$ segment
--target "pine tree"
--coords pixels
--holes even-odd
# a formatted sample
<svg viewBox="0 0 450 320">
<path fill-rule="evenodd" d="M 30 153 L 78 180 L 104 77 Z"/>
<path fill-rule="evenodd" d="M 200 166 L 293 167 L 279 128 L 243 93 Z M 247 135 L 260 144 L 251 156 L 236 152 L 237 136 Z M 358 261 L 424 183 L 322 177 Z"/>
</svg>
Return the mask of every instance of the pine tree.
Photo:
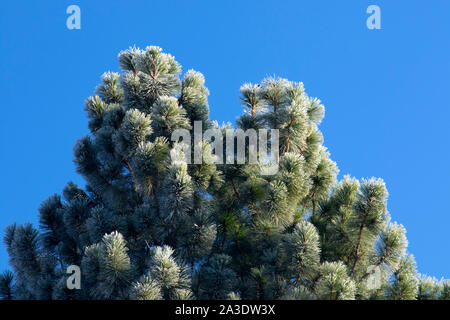
<svg viewBox="0 0 450 320">
<path fill-rule="evenodd" d="M 7 226 L 4 238 L 13 272 L 7 271 L 0 275 L 0 298 L 8 299 L 343 299 L 450 299 L 450 283 L 417 274 L 414 258 L 407 251 L 407 241 L 404 227 L 391 221 L 386 205 L 388 193 L 383 180 L 374 178 L 358 180 L 347 176 L 337 182 L 338 168 L 324 145 L 319 126 L 324 116 L 324 107 L 319 100 L 308 96 L 302 84 L 272 77 L 265 79 L 259 84 L 244 84 L 239 91 L 244 113 L 237 121 L 237 130 L 278 129 L 280 145 L 271 144 L 271 154 L 277 154 L 278 172 L 265 175 L 269 163 L 238 163 L 214 163 L 218 156 L 226 157 L 227 141 L 223 141 L 222 150 L 212 141 L 171 141 L 175 130 L 186 129 L 194 137 L 196 124 L 201 124 L 201 133 L 211 128 L 223 133 L 232 128 L 231 124 L 220 125 L 209 119 L 208 92 L 202 73 L 190 70 L 180 77 L 181 67 L 174 58 L 157 47 L 148 47 L 144 50 L 133 48 L 120 52 L 118 57 L 121 73 L 108 72 L 103 75 L 94 95 L 85 101 L 90 133 L 77 141 L 74 148 L 75 169 L 87 182 L 83 189 L 70 181 L 60 195 L 52 195 L 39 207 L 39 230 L 28 224 Z M 69 265 L 81 266 L 81 289 L 69 289 L 66 284 Z M 191 162 L 197 150 L 202 150 L 202 163 Z M 245 156 L 250 158 L 251 144 L 244 142 Z M 191 147 L 194 154 L 188 153 L 186 147 Z"/>
</svg>

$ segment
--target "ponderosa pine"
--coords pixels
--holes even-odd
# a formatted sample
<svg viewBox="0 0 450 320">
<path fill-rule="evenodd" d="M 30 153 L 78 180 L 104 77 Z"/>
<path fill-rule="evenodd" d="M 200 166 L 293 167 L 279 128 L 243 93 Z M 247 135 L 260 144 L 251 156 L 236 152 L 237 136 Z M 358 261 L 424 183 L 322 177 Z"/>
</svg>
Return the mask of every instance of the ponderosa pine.
<svg viewBox="0 0 450 320">
<path fill-rule="evenodd" d="M 148 47 L 144 50 L 134 48 L 121 52 L 118 57 L 121 73 L 105 72 L 95 94 L 85 102 L 90 133 L 77 141 L 74 148 L 76 170 L 87 182 L 83 189 L 70 181 L 61 193 L 49 197 L 39 208 L 39 231 L 30 224 L 7 226 L 4 238 L 13 272 L 7 271 L 0 275 L 0 297 L 6 299 L 315 299 L 450 299 L 450 282 L 418 275 L 414 259 L 407 251 L 406 231 L 403 226 L 391 221 L 386 205 L 388 194 L 384 181 L 375 178 L 358 180 L 347 176 L 337 182 L 338 168 L 325 147 L 318 127 L 324 116 L 324 107 L 319 100 L 308 96 L 302 84 L 278 78 L 266 78 L 259 84 L 244 84 L 240 90 L 244 113 L 236 122 L 239 129 L 279 129 L 279 171 L 272 175 L 263 175 L 260 164 L 215 164 L 208 161 L 198 164 L 188 164 L 180 144 L 170 139 L 175 129 L 193 130 L 195 120 L 201 122 L 203 132 L 212 127 L 225 132 L 232 124 L 220 126 L 209 119 L 208 93 L 202 73 L 190 70 L 180 79 L 181 68 L 177 61 L 158 47 Z M 81 267 L 81 288 L 70 290 L 66 284 L 70 264 Z M 202 141 L 203 161 L 212 156 L 210 143 Z"/>
</svg>

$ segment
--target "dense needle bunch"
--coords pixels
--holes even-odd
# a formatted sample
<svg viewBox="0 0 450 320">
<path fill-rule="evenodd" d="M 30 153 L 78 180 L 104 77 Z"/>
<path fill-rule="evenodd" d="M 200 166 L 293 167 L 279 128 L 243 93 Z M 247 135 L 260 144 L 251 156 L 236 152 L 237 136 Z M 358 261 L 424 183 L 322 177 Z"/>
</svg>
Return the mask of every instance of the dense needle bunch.
<svg viewBox="0 0 450 320">
<path fill-rule="evenodd" d="M 193 130 L 195 121 L 201 122 L 203 132 L 212 127 L 224 132 L 232 126 L 209 121 L 208 91 L 202 73 L 190 70 L 180 78 L 181 68 L 175 58 L 156 47 L 148 47 L 144 50 L 134 48 L 121 52 L 118 59 L 122 73 L 105 73 L 95 95 L 86 100 L 85 107 L 89 120 L 90 133 L 77 141 L 74 151 L 76 170 L 87 182 L 83 189 L 69 181 L 61 195 L 52 195 L 40 205 L 39 231 L 29 224 L 21 225 L 14 224 L 6 228 L 4 240 L 14 272 L 7 271 L 0 275 L 0 297 L 6 299 L 344 299 L 450 299 L 450 282 L 418 275 L 413 257 L 408 252 L 404 226 L 391 222 L 386 206 L 388 194 L 383 180 L 373 178 L 359 181 L 348 176 L 336 182 L 338 170 L 325 146 L 318 127 L 324 115 L 324 108 L 320 101 L 307 95 L 302 84 L 276 78 L 265 78 L 261 84 L 244 84 L 240 90 L 244 113 L 237 121 L 238 129 L 279 129 L 279 170 L 273 175 L 261 174 L 265 164 L 214 164 L 211 141 L 202 141 L 203 163 L 188 164 L 181 144 L 171 139 L 176 129 Z M 67 288 L 67 268 L 71 265 L 79 266 L 81 271 L 81 289 Z"/>
</svg>

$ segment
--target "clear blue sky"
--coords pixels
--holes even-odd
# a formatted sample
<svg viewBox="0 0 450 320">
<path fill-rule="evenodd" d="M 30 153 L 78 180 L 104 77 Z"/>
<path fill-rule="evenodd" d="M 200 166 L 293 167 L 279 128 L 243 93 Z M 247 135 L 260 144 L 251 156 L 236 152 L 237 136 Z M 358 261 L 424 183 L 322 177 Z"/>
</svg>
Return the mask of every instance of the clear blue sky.
<svg viewBox="0 0 450 320">
<path fill-rule="evenodd" d="M 118 71 L 117 53 L 131 45 L 142 47 L 156 45 L 173 54 L 186 70 L 193 68 L 204 73 L 210 92 L 211 119 L 234 122 L 242 110 L 238 100 L 238 89 L 243 82 L 256 82 L 271 74 L 303 82 L 308 93 L 321 99 L 326 107 L 326 117 L 321 127 L 327 145 L 342 174 L 348 173 L 358 178 L 376 176 L 385 179 L 389 192 L 388 207 L 393 219 L 406 227 L 411 251 L 415 256 L 421 273 L 450 278 L 450 213 L 447 205 L 450 179 L 449 119 L 450 65 L 450 0 L 422 1 L 316 1 L 87 1 L 20 1 L 2 2 L 0 13 L 0 81 L 1 105 L 0 128 L 0 165 L 2 169 L 0 188 L 0 229 L 16 221 L 37 223 L 39 205 L 47 196 L 60 191 L 69 179 L 82 185 L 82 179 L 76 175 L 72 161 L 72 148 L 77 138 L 87 133 L 87 122 L 83 108 L 84 99 L 92 94 L 104 70 Z M 68 30 L 66 8 L 73 3 L 81 7 L 81 30 Z M 372 3 L 381 7 L 381 30 L 368 30 L 366 9 Z M 8 266 L 4 244 L 0 248 L 0 270 Z"/>
</svg>

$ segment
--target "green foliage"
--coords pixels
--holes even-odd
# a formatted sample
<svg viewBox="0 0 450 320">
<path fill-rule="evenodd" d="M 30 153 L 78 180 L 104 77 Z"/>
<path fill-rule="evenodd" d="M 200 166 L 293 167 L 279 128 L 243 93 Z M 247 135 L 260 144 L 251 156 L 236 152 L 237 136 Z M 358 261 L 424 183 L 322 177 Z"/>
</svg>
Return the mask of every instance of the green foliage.
<svg viewBox="0 0 450 320">
<path fill-rule="evenodd" d="M 0 299 L 136 299 L 140 300 L 181 299 L 450 299 L 450 282 L 417 275 L 414 259 L 407 251 L 406 231 L 402 225 L 390 221 L 386 203 L 388 195 L 384 181 L 374 178 L 358 180 L 347 176 L 337 182 L 338 167 L 323 144 L 323 136 L 319 129 L 325 110 L 320 101 L 307 95 L 303 84 L 273 77 L 266 78 L 259 84 L 244 84 L 240 89 L 240 99 L 245 111 L 236 121 L 236 129 L 279 129 L 278 172 L 271 175 L 262 174 L 267 168 L 260 148 L 259 163 L 216 164 L 217 151 L 213 141 L 171 141 L 175 129 L 185 129 L 193 135 L 194 121 L 201 121 L 203 133 L 212 127 L 223 133 L 232 128 L 231 124 L 220 125 L 209 119 L 208 91 L 203 74 L 191 69 L 181 76 L 181 65 L 158 47 L 148 47 L 144 50 L 133 48 L 120 52 L 118 57 L 121 73 L 105 72 L 94 94 L 85 103 L 90 133 L 77 141 L 74 147 L 74 161 L 76 169 L 86 182 L 82 189 L 70 181 L 60 195 L 51 195 L 39 207 L 39 231 L 30 224 L 7 226 L 4 238 L 13 272 L 7 271 L 0 275 Z M 67 269 L 71 265 L 81 266 L 81 289 L 72 290 L 66 287 Z M 186 146 L 202 150 L 202 163 L 190 164 Z M 251 146 L 245 141 L 245 157 L 249 157 Z M 223 138 L 223 151 L 228 142 Z"/>
<path fill-rule="evenodd" d="M 294 254 L 292 258 L 293 260 L 291 263 L 295 270 L 296 277 L 296 281 L 301 283 L 305 286 L 311 286 L 311 283 L 317 275 L 318 269 L 320 265 L 320 255 L 319 236 L 316 228 L 309 222 L 305 221 L 301 221 L 296 226 L 292 233 L 292 237 L 288 239 L 293 247 L 291 249 Z"/>
<path fill-rule="evenodd" d="M 408 256 L 401 259 L 398 269 L 394 273 L 394 279 L 392 283 L 388 286 L 387 290 L 387 297 L 392 300 L 412 300 L 417 297 L 418 289 L 418 281 L 417 276 L 416 265 L 413 256 Z"/>
<path fill-rule="evenodd" d="M 350 300 L 354 299 L 356 289 L 354 281 L 349 276 L 345 265 L 341 262 L 325 262 L 320 266 L 318 279 L 314 289 L 316 297 L 320 299 L 339 300 Z"/>
<path fill-rule="evenodd" d="M 442 279 L 443 280 L 437 280 L 436 278 L 423 275 L 419 276 L 418 290 L 418 294 L 417 299 L 422 300 L 450 300 L 450 281 Z"/>
<path fill-rule="evenodd" d="M 167 246 L 162 247 L 155 247 L 153 255 L 150 264 L 149 275 L 159 287 L 162 293 L 163 299 L 186 300 L 191 298 L 190 284 L 191 280 L 189 276 L 189 269 L 185 266 L 177 262 L 173 256 L 174 250 Z"/>
<path fill-rule="evenodd" d="M 0 275 L 0 298 L 3 300 L 11 300 L 13 297 L 13 287 L 12 289 L 13 284 L 13 280 L 14 276 L 12 272 L 8 270 L 7 270 L 1 274 Z"/>
<path fill-rule="evenodd" d="M 229 298 L 233 298 L 235 293 L 231 291 L 236 288 L 236 274 L 231 268 L 231 257 L 223 254 L 216 254 L 206 263 L 201 267 L 197 275 L 197 280 L 196 278 L 197 286 L 196 290 L 197 292 L 197 296 L 201 299 L 208 299 L 223 300 Z"/>
<path fill-rule="evenodd" d="M 141 281 L 134 283 L 131 292 L 131 299 L 136 300 L 161 300 L 162 298 L 161 289 L 155 281 L 149 276 L 144 276 Z"/>
</svg>

